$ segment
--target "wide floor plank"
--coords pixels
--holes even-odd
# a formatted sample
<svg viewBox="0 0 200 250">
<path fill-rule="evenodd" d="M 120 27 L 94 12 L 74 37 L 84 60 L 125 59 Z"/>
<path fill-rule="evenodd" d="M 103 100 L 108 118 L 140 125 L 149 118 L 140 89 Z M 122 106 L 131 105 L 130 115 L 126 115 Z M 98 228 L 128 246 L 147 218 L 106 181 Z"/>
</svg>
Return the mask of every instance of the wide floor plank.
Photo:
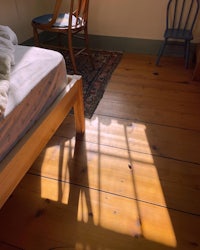
<svg viewBox="0 0 200 250">
<path fill-rule="evenodd" d="M 200 164 L 200 156 L 199 152 L 200 140 L 200 131 L 185 129 L 157 124 L 145 123 L 145 122 L 122 119 L 117 119 L 114 117 L 98 115 L 94 115 L 92 119 L 86 121 L 86 126 L 85 141 L 120 148 L 127 150 L 150 154 L 183 161 Z M 73 118 L 69 116 L 63 123 L 56 134 L 62 137 L 69 138 L 73 136 Z"/>
<path fill-rule="evenodd" d="M 0 249 L 5 250 L 19 249 L 28 250 L 138 250 L 188 250 L 199 249 L 200 245 L 199 235 L 200 221 L 200 94 L 200 83 L 192 81 L 193 69 L 185 70 L 183 58 L 163 58 L 160 68 L 155 66 L 155 57 L 147 55 L 125 54 L 110 80 L 104 95 L 91 119 L 86 119 L 86 131 L 84 136 L 76 138 L 73 115 L 68 115 L 56 133 L 0 212 Z"/>
<path fill-rule="evenodd" d="M 177 249 L 186 250 L 195 245 L 200 244 L 198 223 L 200 219 L 198 216 L 182 213 L 151 204 L 92 189 L 87 188 L 65 182 L 60 184 L 62 189 L 60 195 L 57 191 L 58 181 L 37 176 L 29 175 L 20 183 L 18 188 L 10 199 L 8 203 L 4 206 L 0 215 L 0 219 L 4 226 L 4 230 L 1 230 L 1 239 L 4 241 L 10 241 L 10 234 L 12 234 L 12 244 L 20 247 L 23 249 L 76 249 L 125 249 L 142 249 Z M 10 223 L 6 223 L 6 217 L 10 217 Z M 13 207 L 19 208 L 13 214 Z M 179 229 L 177 235 L 175 229 Z M 187 229 L 188 233 L 184 234 Z"/>
<path fill-rule="evenodd" d="M 69 140 L 55 136 L 33 166 L 29 172 L 33 174 L 41 175 L 55 180 L 57 179 L 78 185 L 108 192 L 129 198 L 140 200 L 158 205 L 196 214 L 200 211 L 200 204 L 196 197 L 200 193 L 198 188 L 200 176 L 198 165 L 185 162 L 178 161 L 158 156 L 152 156 L 151 154 L 134 151 L 129 151 L 125 149 L 107 146 L 89 142 Z"/>
</svg>

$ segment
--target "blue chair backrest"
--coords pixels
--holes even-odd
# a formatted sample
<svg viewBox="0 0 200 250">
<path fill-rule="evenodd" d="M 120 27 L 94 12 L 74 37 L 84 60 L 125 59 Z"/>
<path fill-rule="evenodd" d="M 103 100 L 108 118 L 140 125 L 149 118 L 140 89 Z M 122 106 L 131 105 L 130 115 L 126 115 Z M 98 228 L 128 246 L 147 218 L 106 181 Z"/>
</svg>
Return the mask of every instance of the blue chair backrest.
<svg viewBox="0 0 200 250">
<path fill-rule="evenodd" d="M 199 0 L 169 0 L 167 8 L 167 29 L 169 29 L 188 30 L 192 31 L 193 28 L 198 15 L 199 7 Z"/>
</svg>

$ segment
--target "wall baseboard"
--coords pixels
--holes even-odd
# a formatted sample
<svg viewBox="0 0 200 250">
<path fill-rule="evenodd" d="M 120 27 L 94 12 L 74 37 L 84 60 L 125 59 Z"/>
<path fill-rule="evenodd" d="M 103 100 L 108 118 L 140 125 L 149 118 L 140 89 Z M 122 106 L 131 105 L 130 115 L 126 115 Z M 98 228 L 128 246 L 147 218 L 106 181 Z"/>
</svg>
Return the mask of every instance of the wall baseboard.
<svg viewBox="0 0 200 250">
<path fill-rule="evenodd" d="M 111 50 L 128 52 L 132 53 L 145 54 L 157 54 L 158 51 L 161 44 L 161 41 L 150 40 L 144 39 L 131 38 L 119 37 L 114 37 L 102 36 L 90 35 L 90 43 L 91 47 L 100 49 L 104 49 Z"/>
<path fill-rule="evenodd" d="M 103 36 L 93 35 L 89 35 L 89 39 L 90 47 L 91 49 L 95 49 L 119 51 L 131 53 L 144 54 L 148 54 L 157 55 L 158 52 L 161 45 L 162 41 L 158 40 L 142 39 L 135 38 L 115 37 Z M 178 45 L 181 45 L 179 44 L 175 45 L 177 46 L 167 46 L 165 51 L 165 55 L 182 56 L 183 56 L 183 47 Z M 48 32 L 41 32 L 40 37 L 41 41 L 52 38 L 52 34 Z M 33 38 L 31 38 L 26 41 L 23 42 L 23 45 L 27 45 L 31 46 L 34 45 Z M 81 47 L 81 45 L 80 41 L 76 39 L 74 42 L 75 46 L 80 47 Z M 191 44 L 191 52 L 193 53 L 195 49 L 195 44 Z M 63 41 L 64 43 L 68 43 L 67 42 L 64 38 Z"/>
</svg>

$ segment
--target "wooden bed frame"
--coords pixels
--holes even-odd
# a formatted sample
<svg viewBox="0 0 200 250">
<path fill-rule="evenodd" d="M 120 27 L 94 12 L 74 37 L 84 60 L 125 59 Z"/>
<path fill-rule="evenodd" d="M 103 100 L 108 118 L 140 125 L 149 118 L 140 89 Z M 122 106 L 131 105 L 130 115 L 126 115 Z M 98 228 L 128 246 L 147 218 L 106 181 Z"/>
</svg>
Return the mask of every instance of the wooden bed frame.
<svg viewBox="0 0 200 250">
<path fill-rule="evenodd" d="M 51 106 L 45 113 L 15 146 L 11 151 L 0 163 L 0 208 L 2 207 L 9 197 L 41 152 L 42 150 L 53 135 L 64 119 L 71 109 L 74 108 L 74 114 L 76 130 L 76 133 L 84 133 L 85 129 L 84 114 L 84 109 L 82 91 L 82 80 L 81 76 L 76 75 L 70 76 L 68 74 L 68 84 L 66 88 L 54 102 Z"/>
</svg>

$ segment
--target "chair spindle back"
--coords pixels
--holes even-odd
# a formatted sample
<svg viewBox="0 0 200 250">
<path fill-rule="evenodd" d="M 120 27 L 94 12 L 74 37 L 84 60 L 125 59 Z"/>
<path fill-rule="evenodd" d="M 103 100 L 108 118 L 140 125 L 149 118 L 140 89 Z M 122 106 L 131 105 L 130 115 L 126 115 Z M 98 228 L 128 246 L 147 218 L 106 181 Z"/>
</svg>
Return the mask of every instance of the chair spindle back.
<svg viewBox="0 0 200 250">
<path fill-rule="evenodd" d="M 198 14 L 199 6 L 199 0 L 171 0 L 168 2 L 167 11 L 167 19 L 166 21 L 167 29 L 173 28 L 171 29 L 184 30 L 182 31 L 188 30 L 192 31 Z"/>
</svg>

